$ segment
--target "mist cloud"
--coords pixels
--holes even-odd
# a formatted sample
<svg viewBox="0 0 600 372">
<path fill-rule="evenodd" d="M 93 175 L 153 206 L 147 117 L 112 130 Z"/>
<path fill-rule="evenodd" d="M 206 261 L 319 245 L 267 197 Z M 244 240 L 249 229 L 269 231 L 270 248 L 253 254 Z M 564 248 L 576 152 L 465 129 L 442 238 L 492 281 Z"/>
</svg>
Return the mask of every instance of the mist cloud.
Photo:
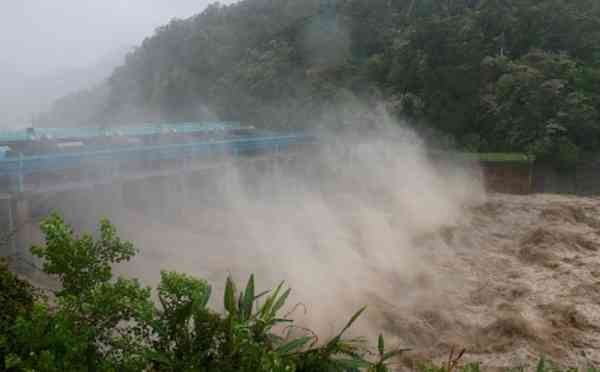
<svg viewBox="0 0 600 372">
<path fill-rule="evenodd" d="M 155 28 L 167 23 L 173 18 L 186 18 L 201 12 L 212 0 L 108 0 L 104 1 L 88 0 L 4 0 L 0 5 L 0 44 L 3 48 L 0 52 L 0 70 L 12 70 L 26 76 L 39 75 L 62 69 L 88 66 L 112 51 L 124 45 L 137 45 L 146 37 L 151 36 Z M 221 1 L 228 4 L 233 1 Z"/>
<path fill-rule="evenodd" d="M 161 270 L 174 270 L 205 278 L 215 286 L 214 305 L 219 306 L 225 277 L 230 274 L 240 283 L 255 272 L 260 290 L 274 287 L 283 279 L 295 290 L 290 304 L 302 302 L 309 311 L 305 314 L 300 310 L 294 314 L 295 318 L 325 335 L 340 327 L 351 314 L 365 304 L 375 304 L 355 330 L 371 336 L 385 328 L 385 313 L 380 307 L 410 315 L 415 308 L 430 309 L 440 307 L 452 311 L 451 291 L 461 287 L 461 279 L 439 273 L 431 258 L 432 254 L 453 254 L 451 249 L 439 235 L 440 230 L 460 224 L 465 215 L 465 209 L 482 201 L 485 195 L 477 173 L 451 166 L 444 171 L 429 160 L 425 147 L 411 130 L 395 122 L 385 112 L 367 113 L 378 125 L 366 129 L 362 122 L 345 116 L 346 129 L 332 133 L 321 132 L 320 137 L 327 145 L 280 163 L 253 162 L 249 158 L 232 168 L 220 168 L 210 172 L 141 182 L 127 186 L 115 185 L 89 191 L 65 193 L 63 199 L 53 197 L 54 207 L 63 212 L 68 222 L 77 222 L 77 230 L 88 229 L 102 216 L 108 216 L 118 227 L 123 237 L 132 240 L 141 252 L 131 263 L 118 269 L 124 275 L 141 278 L 147 284 L 156 285 Z M 345 112 L 361 112 L 361 108 L 352 108 Z"/>
<path fill-rule="evenodd" d="M 55 100 L 73 92 L 92 88 L 107 78 L 115 67 L 123 63 L 124 55 L 145 38 L 151 36 L 156 28 L 165 24 L 174 18 L 186 18 L 202 12 L 212 0 L 109 0 L 105 1 L 87 0 L 5 0 L 0 3 L 0 99 L 0 130 L 12 129 L 31 125 L 34 116 L 49 109 Z M 226 4 L 234 2 L 228 0 L 220 2 Z"/>
</svg>

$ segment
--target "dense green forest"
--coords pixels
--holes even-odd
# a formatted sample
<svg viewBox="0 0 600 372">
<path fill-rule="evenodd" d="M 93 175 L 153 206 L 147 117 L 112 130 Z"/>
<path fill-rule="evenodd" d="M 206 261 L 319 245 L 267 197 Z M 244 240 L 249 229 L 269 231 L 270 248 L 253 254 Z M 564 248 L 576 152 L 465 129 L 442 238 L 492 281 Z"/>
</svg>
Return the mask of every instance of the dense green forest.
<svg viewBox="0 0 600 372">
<path fill-rule="evenodd" d="M 63 98 L 42 118 L 45 123 L 104 124 L 123 122 L 192 120 L 214 118 L 240 121 L 262 127 L 303 128 L 319 122 L 334 128 L 351 124 L 339 113 L 358 103 L 368 108 L 384 104 L 395 117 L 405 120 L 426 138 L 441 146 L 452 146 L 471 151 L 500 152 L 526 152 L 552 161 L 569 162 L 598 149 L 600 135 L 600 2 L 592 0 L 244 0 L 228 7 L 214 3 L 202 13 L 189 19 L 172 21 L 143 42 L 112 75 L 103 87 Z"/>
</svg>

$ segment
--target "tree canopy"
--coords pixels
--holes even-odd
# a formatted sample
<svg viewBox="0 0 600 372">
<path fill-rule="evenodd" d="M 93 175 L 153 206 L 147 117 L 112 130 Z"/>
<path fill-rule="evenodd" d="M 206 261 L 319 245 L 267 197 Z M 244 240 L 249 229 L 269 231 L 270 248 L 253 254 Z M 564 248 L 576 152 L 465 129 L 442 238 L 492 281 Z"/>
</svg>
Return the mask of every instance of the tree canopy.
<svg viewBox="0 0 600 372">
<path fill-rule="evenodd" d="M 124 65 L 116 69 L 103 88 L 62 99 L 44 119 L 48 122 L 109 123 L 124 121 L 196 120 L 216 117 L 249 123 L 261 127 L 303 128 L 321 120 L 323 113 L 337 110 L 351 98 L 370 104 L 377 102 L 385 103 L 397 118 L 406 119 L 423 134 L 448 139 L 447 143 L 473 151 L 513 151 L 526 152 L 561 162 L 568 162 L 596 149 L 600 134 L 600 4 L 593 0 L 244 0 L 231 6 L 213 4 L 200 14 L 186 20 L 175 20 L 159 29 L 128 56 Z"/>
</svg>

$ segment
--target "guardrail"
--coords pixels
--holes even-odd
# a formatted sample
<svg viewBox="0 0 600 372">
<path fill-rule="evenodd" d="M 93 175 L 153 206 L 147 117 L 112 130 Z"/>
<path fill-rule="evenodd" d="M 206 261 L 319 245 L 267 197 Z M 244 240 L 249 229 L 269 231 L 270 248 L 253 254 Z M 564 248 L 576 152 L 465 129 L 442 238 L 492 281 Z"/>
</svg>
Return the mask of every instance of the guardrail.
<svg viewBox="0 0 600 372">
<path fill-rule="evenodd" d="M 29 141 L 39 138 L 46 138 L 56 140 L 85 139 L 90 139 L 99 137 L 115 135 L 130 136 L 137 136 L 158 135 L 166 132 L 184 134 L 233 130 L 241 128 L 241 124 L 237 122 L 191 122 L 187 123 L 173 123 L 151 124 L 134 125 L 110 127 L 106 128 L 94 127 L 62 128 L 33 128 L 8 131 L 0 131 L 0 144 L 9 144 Z"/>
<path fill-rule="evenodd" d="M 0 176 L 22 176 L 42 171 L 57 171 L 76 168 L 82 168 L 91 164 L 106 162 L 112 163 L 116 162 L 140 160 L 144 161 L 176 159 L 199 154 L 209 154 L 214 153 L 236 155 L 249 150 L 285 150 L 287 146 L 315 142 L 315 137 L 307 135 L 283 135 L 275 136 L 237 139 L 231 140 L 161 145 L 147 145 L 129 146 L 125 148 L 112 148 L 94 151 L 84 152 L 63 153 L 39 156 L 34 156 L 0 159 Z"/>
</svg>

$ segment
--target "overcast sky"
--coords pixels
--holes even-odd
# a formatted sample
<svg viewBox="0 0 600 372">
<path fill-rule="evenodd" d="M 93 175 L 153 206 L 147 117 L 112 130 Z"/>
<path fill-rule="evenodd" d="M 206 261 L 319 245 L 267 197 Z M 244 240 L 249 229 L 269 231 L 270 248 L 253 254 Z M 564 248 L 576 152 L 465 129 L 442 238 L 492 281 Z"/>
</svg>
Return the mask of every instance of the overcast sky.
<svg viewBox="0 0 600 372">
<path fill-rule="evenodd" d="M 124 47 L 139 44 L 143 38 L 150 35 L 156 27 L 166 23 L 174 17 L 186 18 L 202 11 L 206 6 L 215 1 L 207 0 L 0 0 L 0 69 L 21 75 L 33 76 L 65 69 L 89 66 L 105 56 Z M 220 1 L 227 4 L 232 1 Z"/>
</svg>

